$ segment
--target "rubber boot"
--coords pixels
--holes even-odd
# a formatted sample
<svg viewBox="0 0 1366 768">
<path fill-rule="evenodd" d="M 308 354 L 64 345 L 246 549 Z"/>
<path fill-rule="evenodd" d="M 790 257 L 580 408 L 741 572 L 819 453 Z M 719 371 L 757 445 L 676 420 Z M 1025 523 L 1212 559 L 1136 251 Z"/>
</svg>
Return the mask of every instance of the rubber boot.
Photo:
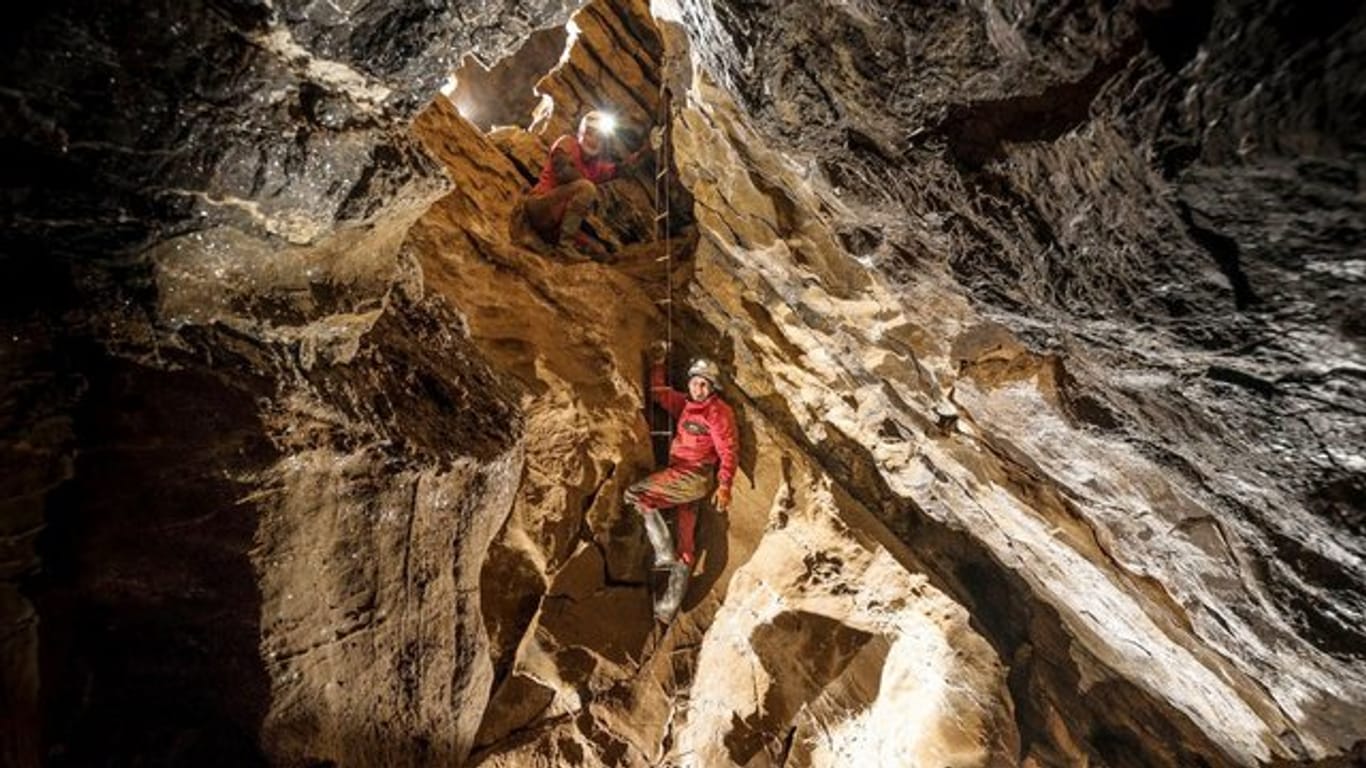
<svg viewBox="0 0 1366 768">
<path fill-rule="evenodd" d="M 645 530 L 655 555 L 654 564 L 655 569 L 670 568 L 679 564 L 675 554 L 673 542 L 668 525 L 659 511 L 655 509 L 645 509 L 642 514 Z"/>
<path fill-rule="evenodd" d="M 656 619 L 666 624 L 671 622 L 681 605 L 682 600 L 686 594 L 691 570 L 689 566 L 678 561 L 668 569 L 669 573 L 667 585 L 662 595 L 655 601 L 654 612 Z"/>
</svg>

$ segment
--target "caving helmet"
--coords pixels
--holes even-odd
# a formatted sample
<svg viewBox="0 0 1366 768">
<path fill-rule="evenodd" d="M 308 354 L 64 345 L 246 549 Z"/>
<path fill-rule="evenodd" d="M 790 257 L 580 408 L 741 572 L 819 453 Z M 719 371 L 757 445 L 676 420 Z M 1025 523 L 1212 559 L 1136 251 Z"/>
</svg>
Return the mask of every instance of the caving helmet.
<svg viewBox="0 0 1366 768">
<path fill-rule="evenodd" d="M 590 129 L 595 131 L 601 136 L 605 137 L 612 134 L 615 129 L 615 118 L 609 113 L 599 110 L 591 110 L 583 115 L 579 124 L 578 133 L 581 138 Z"/>
<path fill-rule="evenodd" d="M 715 392 L 721 390 L 721 380 L 719 367 L 715 363 L 708 359 L 704 358 L 698 358 L 692 362 L 688 370 L 688 377 L 690 381 L 694 377 L 700 377 L 707 380 Z"/>
<path fill-rule="evenodd" d="M 580 145 L 588 155 L 595 156 L 601 151 L 603 144 L 613 132 L 615 127 L 615 120 L 610 114 L 597 110 L 593 110 L 586 113 L 580 121 L 577 136 Z"/>
</svg>

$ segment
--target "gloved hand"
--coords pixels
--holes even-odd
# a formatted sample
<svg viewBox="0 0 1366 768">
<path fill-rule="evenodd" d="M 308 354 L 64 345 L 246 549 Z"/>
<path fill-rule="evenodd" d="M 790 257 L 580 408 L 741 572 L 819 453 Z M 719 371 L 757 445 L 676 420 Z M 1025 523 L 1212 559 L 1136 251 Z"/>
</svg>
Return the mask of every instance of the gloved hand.
<svg viewBox="0 0 1366 768">
<path fill-rule="evenodd" d="M 666 360 L 669 348 L 667 342 L 663 340 L 656 340 L 650 345 L 649 352 L 651 361 L 655 363 L 662 363 Z"/>
<path fill-rule="evenodd" d="M 719 512 L 727 512 L 731 502 L 731 489 L 728 487 L 718 487 L 713 497 L 713 505 Z"/>
<path fill-rule="evenodd" d="M 622 165 L 629 168 L 634 169 L 640 166 L 645 160 L 654 155 L 651 149 L 647 146 L 628 156 L 624 159 Z"/>
</svg>

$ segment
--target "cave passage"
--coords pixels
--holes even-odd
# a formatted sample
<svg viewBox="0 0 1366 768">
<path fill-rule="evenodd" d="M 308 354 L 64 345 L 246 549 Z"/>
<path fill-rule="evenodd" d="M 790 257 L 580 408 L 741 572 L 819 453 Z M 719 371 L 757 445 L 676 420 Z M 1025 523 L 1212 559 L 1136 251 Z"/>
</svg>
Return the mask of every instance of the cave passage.
<svg viewBox="0 0 1366 768">
<path fill-rule="evenodd" d="M 0 314 L 0 764 L 18 766 L 432 766 L 881 765 L 1330 766 L 1366 764 L 1366 361 L 1363 357 L 1366 4 L 1238 0 L 965 3 L 676 1 L 259 3 L 30 3 L 3 28 Z M 696 500 L 693 536 L 684 513 L 641 513 Z"/>
</svg>

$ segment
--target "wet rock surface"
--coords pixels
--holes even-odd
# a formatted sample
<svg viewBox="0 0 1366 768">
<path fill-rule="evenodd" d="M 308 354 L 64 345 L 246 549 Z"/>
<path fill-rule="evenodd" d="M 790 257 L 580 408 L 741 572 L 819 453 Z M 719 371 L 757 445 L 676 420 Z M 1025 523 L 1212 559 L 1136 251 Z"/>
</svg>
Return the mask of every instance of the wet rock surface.
<svg viewBox="0 0 1366 768">
<path fill-rule="evenodd" d="M 5 179 L 2 451 L 10 471 L 0 513 L 4 759 L 12 765 L 1166 765 L 1351 764 L 1366 750 L 1362 294 L 1362 4 L 1210 3 L 661 3 L 599 0 L 558 31 L 575 4 L 267 3 L 57 5 L 21 11 L 7 31 L 5 146 L 18 158 Z M 643 404 L 644 351 L 673 322 L 675 376 L 695 353 L 721 361 L 743 436 L 732 510 L 702 512 L 697 573 L 678 619 L 667 628 L 652 621 L 645 538 L 620 493 L 656 465 L 660 417 Z M 610 251 L 599 263 L 528 243 L 513 214 L 552 141 L 587 109 L 609 106 L 619 115 L 618 158 L 668 118 L 667 153 L 605 187 L 586 229 Z M 492 64 L 539 39 L 458 99 L 519 82 L 504 118 L 531 108 L 520 84 L 534 80 L 540 107 L 496 130 L 436 94 L 466 53 Z M 655 223 L 654 172 L 670 168 L 667 223 Z"/>
</svg>

